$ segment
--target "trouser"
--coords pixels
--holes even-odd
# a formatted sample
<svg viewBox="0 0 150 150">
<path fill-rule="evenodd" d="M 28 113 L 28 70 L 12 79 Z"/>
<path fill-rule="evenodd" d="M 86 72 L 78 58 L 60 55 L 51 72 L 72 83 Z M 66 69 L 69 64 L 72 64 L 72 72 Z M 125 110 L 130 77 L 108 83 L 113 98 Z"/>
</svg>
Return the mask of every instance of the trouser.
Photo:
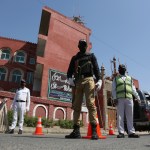
<svg viewBox="0 0 150 150">
<path fill-rule="evenodd" d="M 17 123 L 18 117 L 19 115 L 19 120 L 18 125 L 19 123 L 19 129 L 22 130 L 23 130 L 24 116 L 26 109 L 26 102 L 15 102 L 13 109 L 13 119 L 12 124 L 10 128 L 10 129 L 14 129 L 15 128 Z"/>
<path fill-rule="evenodd" d="M 122 99 L 118 99 L 117 110 L 117 122 L 118 132 L 123 133 L 124 133 L 124 115 L 126 116 L 127 126 L 129 135 L 130 134 L 135 133 L 135 130 L 133 126 L 133 107 L 134 103 L 133 105 L 133 100 L 129 99 L 121 98 Z"/>
<path fill-rule="evenodd" d="M 86 105 L 88 109 L 89 113 L 89 117 L 90 123 L 95 123 L 96 125 L 96 116 L 97 112 L 96 114 L 95 99 L 95 90 L 94 92 L 95 87 L 95 83 L 93 77 L 85 77 L 87 78 L 79 79 L 76 83 L 75 98 L 73 103 L 73 107 L 72 107 L 74 111 L 73 118 L 74 124 L 79 125 L 80 125 L 80 119 L 79 121 L 82 105 L 83 99 L 84 93 L 85 95 L 86 101 Z"/>
</svg>

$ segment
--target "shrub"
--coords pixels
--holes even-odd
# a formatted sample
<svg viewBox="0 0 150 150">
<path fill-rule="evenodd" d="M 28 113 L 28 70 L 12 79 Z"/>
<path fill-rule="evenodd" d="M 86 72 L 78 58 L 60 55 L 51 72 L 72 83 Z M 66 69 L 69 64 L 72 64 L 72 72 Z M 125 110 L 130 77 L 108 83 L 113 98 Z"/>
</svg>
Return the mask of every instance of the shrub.
<svg viewBox="0 0 150 150">
<path fill-rule="evenodd" d="M 73 121 L 71 120 L 61 120 L 55 121 L 51 119 L 42 118 L 42 125 L 46 128 L 47 128 L 55 126 L 60 126 L 61 128 L 72 129 L 73 127 Z M 31 127 L 36 127 L 38 120 L 38 118 L 36 117 L 31 117 L 27 115 L 25 115 L 24 120 L 24 126 Z M 8 120 L 9 126 L 11 125 L 13 118 L 13 111 L 11 110 L 9 110 L 7 116 L 8 116 Z M 81 120 L 80 124 L 81 128 L 83 126 L 83 122 Z"/>
<path fill-rule="evenodd" d="M 50 120 L 45 118 L 42 118 L 42 125 L 46 128 L 53 127 L 54 126 L 54 122 L 51 118 Z"/>
<path fill-rule="evenodd" d="M 58 126 L 62 127 L 60 128 L 72 129 L 73 127 L 73 121 L 71 120 L 57 120 L 59 121 L 55 121 L 55 125 Z M 82 128 L 83 126 L 83 122 L 81 120 L 80 125 Z"/>
<path fill-rule="evenodd" d="M 73 127 L 73 121 L 71 120 L 61 120 L 60 119 L 59 124 L 61 128 L 72 129 Z"/>
<path fill-rule="evenodd" d="M 13 117 L 13 111 L 12 110 L 8 110 L 7 114 L 8 120 L 9 127 L 12 123 Z"/>
<path fill-rule="evenodd" d="M 26 115 L 25 116 L 24 121 L 24 125 L 28 127 L 35 127 L 37 123 L 38 119 L 37 117 L 30 117 Z"/>
</svg>

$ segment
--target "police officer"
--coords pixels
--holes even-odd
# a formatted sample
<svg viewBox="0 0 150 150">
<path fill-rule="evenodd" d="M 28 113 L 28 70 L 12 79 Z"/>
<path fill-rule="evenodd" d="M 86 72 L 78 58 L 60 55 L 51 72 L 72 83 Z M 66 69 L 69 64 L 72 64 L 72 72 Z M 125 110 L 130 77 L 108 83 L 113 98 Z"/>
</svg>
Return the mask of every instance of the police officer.
<svg viewBox="0 0 150 150">
<path fill-rule="evenodd" d="M 139 138 L 139 135 L 135 134 L 135 130 L 133 126 L 133 99 L 132 95 L 134 95 L 137 99 L 138 100 L 140 99 L 138 93 L 137 93 L 131 77 L 125 74 L 126 70 L 126 69 L 125 65 L 121 64 L 120 64 L 118 69 L 119 73 L 113 80 L 112 87 L 112 95 L 117 107 L 117 126 L 119 134 L 118 136 L 117 134 L 117 138 L 122 138 L 126 137 L 124 135 L 124 115 L 126 115 L 127 125 L 128 133 L 128 137 L 131 138 Z"/>
<path fill-rule="evenodd" d="M 96 90 L 100 90 L 102 83 L 102 82 L 100 79 L 100 73 L 98 65 L 97 60 L 94 54 L 86 52 L 87 47 L 87 43 L 86 40 L 82 39 L 80 39 L 78 44 L 79 52 L 74 56 L 72 58 L 68 69 L 67 74 L 68 81 L 71 86 L 75 86 L 75 97 L 73 102 L 72 107 L 74 111 L 73 118 L 74 125 L 73 128 L 74 128 L 73 132 L 70 133 L 70 135 L 66 135 L 65 138 L 81 138 L 80 131 L 80 121 L 79 119 L 82 105 L 83 95 L 85 94 L 86 101 L 86 105 L 89 111 L 89 119 L 91 124 L 92 130 L 92 136 L 91 138 L 95 140 L 98 139 L 98 138 L 96 130 L 97 125 L 96 120 L 96 113 L 97 115 L 95 104 L 95 97 L 94 92 L 95 94 L 95 87 L 96 89 Z M 93 76 L 94 74 L 96 79 L 96 85 Z"/>
<path fill-rule="evenodd" d="M 30 90 L 24 86 L 26 86 L 26 82 L 23 78 L 21 81 L 20 87 L 21 88 L 17 89 L 12 105 L 13 113 L 13 119 L 12 124 L 9 131 L 8 132 L 9 134 L 13 134 L 14 132 L 14 130 L 16 126 L 18 118 L 18 114 L 19 116 L 19 130 L 18 134 L 22 134 L 23 129 L 24 117 L 25 112 L 28 112 L 30 108 Z"/>
</svg>

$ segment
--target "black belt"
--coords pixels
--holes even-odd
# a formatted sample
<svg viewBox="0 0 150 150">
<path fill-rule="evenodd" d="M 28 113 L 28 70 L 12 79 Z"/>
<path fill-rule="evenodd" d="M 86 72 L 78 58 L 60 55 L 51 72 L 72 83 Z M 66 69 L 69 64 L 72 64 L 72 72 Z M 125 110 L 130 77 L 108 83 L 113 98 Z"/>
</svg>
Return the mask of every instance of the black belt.
<svg viewBox="0 0 150 150">
<path fill-rule="evenodd" d="M 16 102 L 25 102 L 27 101 L 20 100 L 16 100 Z"/>
<path fill-rule="evenodd" d="M 80 78 L 83 78 L 81 79 L 88 77 L 94 77 L 91 75 L 81 75 Z"/>
</svg>

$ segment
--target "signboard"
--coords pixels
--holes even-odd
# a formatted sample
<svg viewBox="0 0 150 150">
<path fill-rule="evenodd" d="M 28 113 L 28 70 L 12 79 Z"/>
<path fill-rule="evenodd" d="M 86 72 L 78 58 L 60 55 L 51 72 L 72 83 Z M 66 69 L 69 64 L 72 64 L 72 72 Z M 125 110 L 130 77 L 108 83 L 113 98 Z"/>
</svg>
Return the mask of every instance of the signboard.
<svg viewBox="0 0 150 150">
<path fill-rule="evenodd" d="M 50 68 L 49 73 L 49 83 L 48 88 L 49 86 L 48 94 L 48 98 L 61 101 L 71 102 L 72 100 L 72 90 L 69 85 L 68 83 L 67 76 L 66 74 L 55 70 L 51 70 Z"/>
</svg>

